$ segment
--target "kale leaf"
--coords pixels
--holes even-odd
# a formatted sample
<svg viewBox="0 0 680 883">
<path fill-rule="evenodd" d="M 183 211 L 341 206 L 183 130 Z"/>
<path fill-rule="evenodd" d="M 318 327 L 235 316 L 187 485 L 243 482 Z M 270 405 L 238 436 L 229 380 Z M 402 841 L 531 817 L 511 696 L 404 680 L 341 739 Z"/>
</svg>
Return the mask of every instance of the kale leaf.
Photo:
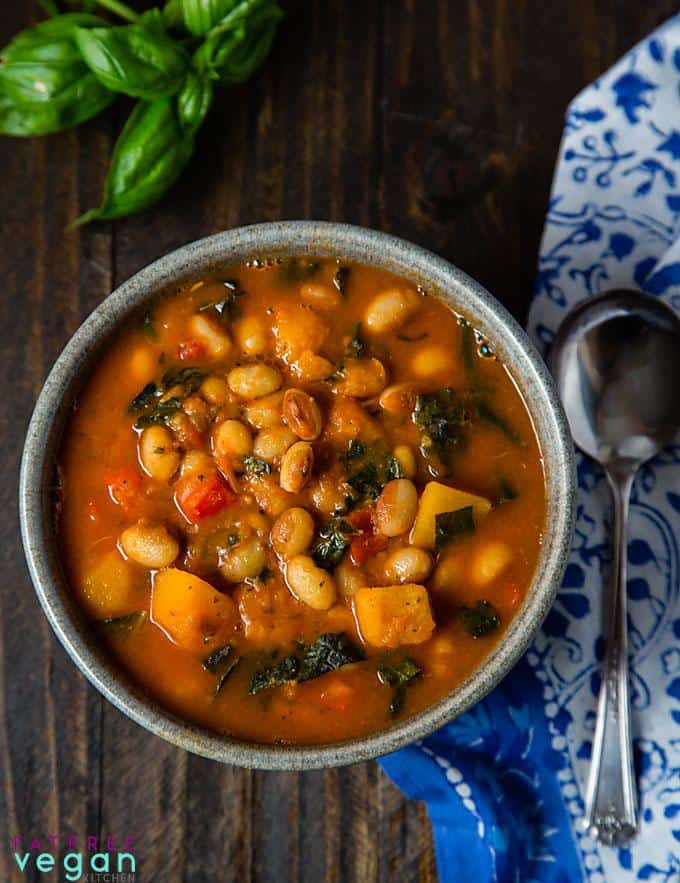
<svg viewBox="0 0 680 883">
<path fill-rule="evenodd" d="M 231 644 L 228 644 L 215 651 L 206 658 L 204 660 L 202 664 L 203 668 L 211 673 L 215 673 L 222 663 L 228 659 L 232 652 L 233 648 Z"/>
<path fill-rule="evenodd" d="M 323 569 L 332 570 L 340 563 L 349 544 L 347 537 L 354 535 L 356 531 L 349 522 L 341 518 L 331 518 L 322 529 L 319 534 L 319 538 L 313 550 L 312 555 L 316 564 Z"/>
<path fill-rule="evenodd" d="M 435 548 L 439 551 L 459 539 L 474 532 L 475 528 L 472 505 L 458 510 L 436 514 L 435 519 Z"/>
<path fill-rule="evenodd" d="M 224 280 L 222 283 L 227 291 L 225 297 L 205 303 L 199 307 L 199 312 L 214 311 L 223 322 L 230 323 L 241 315 L 241 308 L 238 300 L 245 294 L 237 281 L 233 280 Z"/>
<path fill-rule="evenodd" d="M 352 326 L 351 335 L 346 347 L 344 355 L 345 359 L 359 358 L 365 353 L 366 347 L 365 343 L 361 335 L 361 322 L 355 322 Z"/>
<path fill-rule="evenodd" d="M 260 476 L 266 474 L 270 474 L 272 469 L 271 465 L 265 461 L 252 455 L 244 455 L 242 458 L 243 465 L 247 474 L 254 476 Z"/>
<path fill-rule="evenodd" d="M 343 297 L 347 295 L 347 286 L 350 274 L 350 268 L 346 266 L 340 266 L 336 271 L 333 278 L 333 284 Z"/>
<path fill-rule="evenodd" d="M 345 481 L 351 488 L 353 492 L 350 508 L 355 508 L 360 505 L 373 502 L 378 498 L 385 484 L 394 479 L 402 477 L 402 472 L 398 462 L 389 452 L 385 444 L 381 442 L 368 446 L 359 441 L 351 440 L 348 445 L 346 451 L 341 454 L 340 459 L 348 473 Z"/>
<path fill-rule="evenodd" d="M 496 608 L 489 602 L 485 600 L 479 600 L 473 608 L 463 608 L 463 624 L 467 632 L 474 638 L 480 638 L 494 631 L 500 626 L 501 622 Z"/>
<path fill-rule="evenodd" d="M 166 370 L 159 383 L 150 382 L 133 398 L 128 407 L 128 414 L 139 414 L 135 424 L 135 428 L 143 428 L 151 425 L 167 423 L 168 418 L 179 411 L 183 400 L 197 391 L 205 376 L 205 372 L 193 367 L 176 367 Z M 171 391 L 172 395 L 168 396 Z"/>
<path fill-rule="evenodd" d="M 292 682 L 297 681 L 300 670 L 300 659 L 295 655 L 286 656 L 281 662 L 271 666 L 257 671 L 253 674 L 250 685 L 249 693 L 252 695 L 266 689 Z"/>
<path fill-rule="evenodd" d="M 275 665 L 256 671 L 251 679 L 250 694 L 256 694 L 262 690 L 288 683 L 296 683 L 311 680 L 337 670 L 346 665 L 360 661 L 365 657 L 344 632 L 322 634 L 309 645 L 300 645 L 298 653 L 289 655 Z"/>
<path fill-rule="evenodd" d="M 394 664 L 388 662 L 382 663 L 378 669 L 378 676 L 381 682 L 389 685 L 395 688 L 392 697 L 389 708 L 390 714 L 394 717 L 402 710 L 406 695 L 406 688 L 414 679 L 420 675 L 422 670 L 412 659 L 407 657 Z"/>
<path fill-rule="evenodd" d="M 462 403 L 454 390 L 446 388 L 437 392 L 418 395 L 413 413 L 413 420 L 421 431 L 421 448 L 425 454 L 433 453 L 443 459 L 465 443 L 464 428 L 471 418 L 470 410 Z"/>
<path fill-rule="evenodd" d="M 131 613 L 114 617 L 110 617 L 100 621 L 100 623 L 109 634 L 120 635 L 128 635 L 142 627 L 145 623 L 147 619 L 147 615 L 145 611 L 136 611 Z"/>
</svg>

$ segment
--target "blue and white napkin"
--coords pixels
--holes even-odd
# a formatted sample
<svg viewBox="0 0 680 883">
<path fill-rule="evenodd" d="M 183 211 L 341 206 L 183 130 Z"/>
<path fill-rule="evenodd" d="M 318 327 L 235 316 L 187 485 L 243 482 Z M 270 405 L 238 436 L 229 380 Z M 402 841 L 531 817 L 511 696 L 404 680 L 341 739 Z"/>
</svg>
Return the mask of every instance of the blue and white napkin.
<svg viewBox="0 0 680 883">
<path fill-rule="evenodd" d="M 579 490 L 575 541 L 561 592 L 533 647 L 500 686 L 474 709 L 421 743 L 383 759 L 382 766 L 407 795 L 427 802 L 433 825 L 441 883 L 608 883 L 680 883 L 680 578 L 680 446 L 675 446 L 641 469 L 633 491 L 628 552 L 629 627 L 632 662 L 633 727 L 641 801 L 641 828 L 637 839 L 622 848 L 602 847 L 578 831 L 593 735 L 602 651 L 600 600 L 603 564 L 609 553 L 609 496 L 602 472 L 583 457 L 578 460 Z M 568 308 L 607 287 L 637 287 L 658 296 L 680 310 L 680 16 L 675 16 L 637 46 L 572 102 L 568 111 L 541 248 L 529 332 L 545 355 Z"/>
</svg>

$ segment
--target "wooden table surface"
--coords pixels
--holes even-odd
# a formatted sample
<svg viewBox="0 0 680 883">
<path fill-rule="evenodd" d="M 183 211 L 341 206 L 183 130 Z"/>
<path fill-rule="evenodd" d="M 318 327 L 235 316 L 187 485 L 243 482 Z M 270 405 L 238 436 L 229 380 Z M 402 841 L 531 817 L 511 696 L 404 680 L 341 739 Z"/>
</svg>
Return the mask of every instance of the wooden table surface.
<svg viewBox="0 0 680 883">
<path fill-rule="evenodd" d="M 409 238 L 445 256 L 479 279 L 522 320 L 526 312 L 563 114 L 569 99 L 674 10 L 673 0 L 570 0 L 308 0 L 292 6 L 265 70 L 247 85 L 221 94 L 199 139 L 195 159 L 168 199 L 140 217 L 66 234 L 65 225 L 98 200 L 113 139 L 126 110 L 121 106 L 76 131 L 42 140 L 0 139 L 0 332 L 2 336 L 0 426 L 4 459 L 0 489 L 0 539 L 3 567 L 0 607 L 0 881 L 56 879 L 19 873 L 8 848 L 11 836 L 135 835 L 139 883 L 189 883 L 434 881 L 437 875 L 425 807 L 404 799 L 374 763 L 305 774 L 247 772 L 191 756 L 148 734 L 104 701 L 70 663 L 42 616 L 27 575 L 16 524 L 17 471 L 26 424 L 43 379 L 69 336 L 108 292 L 148 262 L 197 237 L 242 224 L 286 218 L 329 219 L 367 225 Z M 37 2 L 14 0 L 0 11 L 1 43 L 38 17 Z"/>
</svg>

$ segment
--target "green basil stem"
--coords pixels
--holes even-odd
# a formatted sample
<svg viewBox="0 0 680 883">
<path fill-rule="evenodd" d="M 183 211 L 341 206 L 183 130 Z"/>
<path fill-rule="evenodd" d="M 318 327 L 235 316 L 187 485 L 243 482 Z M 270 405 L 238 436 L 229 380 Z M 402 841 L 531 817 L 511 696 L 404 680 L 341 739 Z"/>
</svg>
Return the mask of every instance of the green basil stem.
<svg viewBox="0 0 680 883">
<path fill-rule="evenodd" d="M 118 0 L 95 0 L 96 4 L 97 5 L 104 8 L 123 19 L 129 22 L 134 23 L 138 21 L 140 16 L 129 7 Z"/>
</svg>

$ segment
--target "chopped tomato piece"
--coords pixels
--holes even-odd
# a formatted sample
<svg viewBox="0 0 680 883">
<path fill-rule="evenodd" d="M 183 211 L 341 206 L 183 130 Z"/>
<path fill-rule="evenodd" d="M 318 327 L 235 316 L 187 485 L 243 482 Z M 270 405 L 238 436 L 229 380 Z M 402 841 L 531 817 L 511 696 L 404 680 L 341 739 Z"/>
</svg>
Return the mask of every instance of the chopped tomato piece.
<svg viewBox="0 0 680 883">
<path fill-rule="evenodd" d="M 320 695 L 320 699 L 323 705 L 334 711 L 343 712 L 347 711 L 354 701 L 357 690 L 342 680 L 333 680 L 328 684 Z"/>
<path fill-rule="evenodd" d="M 365 507 L 349 515 L 347 519 L 354 528 L 361 532 L 350 540 L 350 555 L 355 564 L 362 564 L 378 552 L 384 550 L 387 546 L 388 541 L 386 537 L 377 533 L 373 519 L 373 510 Z"/>
<path fill-rule="evenodd" d="M 350 543 L 350 554 L 354 563 L 358 565 L 362 564 L 377 553 L 384 550 L 387 546 L 388 542 L 387 538 L 381 535 L 376 535 L 362 534 L 353 538 Z"/>
<path fill-rule="evenodd" d="M 236 500 L 236 494 L 231 490 L 217 473 L 192 475 L 181 482 L 176 493 L 176 503 L 186 518 L 193 523 L 199 522 L 205 518 L 216 514 Z"/>
<path fill-rule="evenodd" d="M 139 503 L 142 484 L 140 475 L 129 467 L 122 467 L 107 472 L 106 477 L 108 493 L 112 501 L 126 510 L 131 510 Z"/>
<path fill-rule="evenodd" d="M 194 338 L 179 343 L 177 352 L 179 360 L 186 360 L 191 361 L 203 358 L 207 355 L 207 350 L 205 344 Z"/>
</svg>

